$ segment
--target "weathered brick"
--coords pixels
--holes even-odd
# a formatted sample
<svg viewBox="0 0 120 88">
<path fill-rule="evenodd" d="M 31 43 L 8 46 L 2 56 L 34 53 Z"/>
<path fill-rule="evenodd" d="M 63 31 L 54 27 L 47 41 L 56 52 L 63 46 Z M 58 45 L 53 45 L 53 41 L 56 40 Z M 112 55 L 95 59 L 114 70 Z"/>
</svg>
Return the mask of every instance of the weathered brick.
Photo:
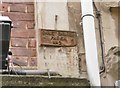
<svg viewBox="0 0 120 88">
<path fill-rule="evenodd" d="M 30 66 L 37 66 L 37 58 L 30 58 L 29 63 Z"/>
<path fill-rule="evenodd" d="M 12 51 L 14 56 L 18 56 L 29 57 L 36 57 L 36 49 L 32 49 L 22 48 L 17 47 L 15 48 L 11 48 L 11 52 Z"/>
<path fill-rule="evenodd" d="M 30 13 L 34 13 L 34 5 L 27 5 L 27 12 Z"/>
<path fill-rule="evenodd" d="M 2 4 L 1 9 L 3 10 L 1 11 L 8 12 L 8 7 L 10 7 L 12 5 L 8 3 L 9 4 Z"/>
<path fill-rule="evenodd" d="M 35 24 L 34 21 L 28 21 L 27 24 L 27 28 L 30 29 L 34 29 L 35 28 Z"/>
<path fill-rule="evenodd" d="M 2 11 L 2 4 L 0 2 L 0 11 Z"/>
<path fill-rule="evenodd" d="M 36 48 L 36 40 L 34 39 L 30 39 L 28 42 L 28 47 L 31 48 Z"/>
<path fill-rule="evenodd" d="M 0 5 L 1 8 L 0 8 L 3 12 L 2 13 L 3 16 L 9 16 L 13 23 L 13 27 L 11 33 L 11 41 L 10 43 L 11 47 L 10 45 L 11 50 L 13 53 L 13 59 L 18 62 L 19 62 L 20 65 L 24 66 L 28 66 L 28 62 L 30 66 L 37 66 L 36 49 L 36 38 L 35 40 L 36 35 L 35 32 L 36 34 L 34 27 L 35 26 L 34 19 L 34 5 L 33 0 L 28 1 L 28 0 L 24 1 L 26 0 L 19 1 L 17 0 L 13 1 L 15 0 L 12 0 L 10 3 L 9 0 L 1 0 L 3 1 L 2 5 Z"/>
<path fill-rule="evenodd" d="M 29 36 L 29 38 L 35 38 L 36 36 L 36 34 L 35 29 L 30 29 L 28 30 Z"/>
<path fill-rule="evenodd" d="M 28 29 L 20 28 L 15 28 L 13 27 L 11 31 L 16 30 L 20 30 L 23 31 Z"/>
<path fill-rule="evenodd" d="M 35 38 L 36 34 L 34 29 L 28 29 L 30 30 L 23 29 L 25 30 L 21 29 L 22 30 L 18 29 L 13 29 L 11 32 L 11 37 L 14 38 Z"/>
<path fill-rule="evenodd" d="M 12 56 L 13 60 L 15 67 L 17 65 L 24 66 L 28 66 L 28 57 L 20 57 L 14 56 L 13 57 Z M 15 65 L 15 63 L 16 63 L 16 64 Z"/>
<path fill-rule="evenodd" d="M 16 28 L 26 29 L 26 28 L 30 29 L 34 29 L 34 21 L 12 21 L 13 23 L 13 27 Z"/>
<path fill-rule="evenodd" d="M 27 21 L 12 21 L 13 25 L 13 28 L 17 28 L 26 29 L 27 25 Z"/>
<path fill-rule="evenodd" d="M 34 0 L 2 0 L 3 3 L 7 3 L 16 4 L 33 4 L 34 2 Z"/>
<path fill-rule="evenodd" d="M 5 12 L 1 14 L 4 16 L 9 16 L 11 20 L 16 21 L 16 20 L 19 21 L 33 21 L 34 19 L 34 14 L 32 13 L 27 13 L 13 12 Z"/>
<path fill-rule="evenodd" d="M 23 30 L 18 29 L 17 31 L 17 29 L 13 29 L 11 32 L 11 37 L 14 38 L 28 38 L 29 35 L 27 34 L 29 34 L 28 31 L 28 30 L 23 29 L 25 30 L 21 29 Z"/>
<path fill-rule="evenodd" d="M 11 46 L 14 47 L 26 47 L 28 42 L 27 43 L 28 39 L 18 38 L 11 38 Z"/>
<path fill-rule="evenodd" d="M 36 53 L 36 49 L 29 49 L 31 56 L 32 57 L 36 57 L 37 51 Z"/>
<path fill-rule="evenodd" d="M 10 12 L 24 12 L 25 13 L 27 9 L 27 6 L 24 4 L 12 4 L 10 7 Z"/>
</svg>

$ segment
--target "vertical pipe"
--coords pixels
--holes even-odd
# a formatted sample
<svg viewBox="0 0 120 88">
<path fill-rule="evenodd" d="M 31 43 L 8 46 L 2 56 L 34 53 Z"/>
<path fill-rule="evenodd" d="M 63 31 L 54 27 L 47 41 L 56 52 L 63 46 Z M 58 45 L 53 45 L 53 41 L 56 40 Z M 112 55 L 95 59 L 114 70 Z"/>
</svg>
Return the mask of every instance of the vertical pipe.
<svg viewBox="0 0 120 88">
<path fill-rule="evenodd" d="M 87 70 L 89 78 L 91 85 L 92 86 L 101 86 L 100 79 L 99 71 L 98 60 L 97 48 L 96 43 L 95 27 L 94 22 L 93 7 L 93 5 L 92 0 L 81 0 L 82 15 L 83 29 L 84 36 L 85 48 L 86 58 Z"/>
</svg>

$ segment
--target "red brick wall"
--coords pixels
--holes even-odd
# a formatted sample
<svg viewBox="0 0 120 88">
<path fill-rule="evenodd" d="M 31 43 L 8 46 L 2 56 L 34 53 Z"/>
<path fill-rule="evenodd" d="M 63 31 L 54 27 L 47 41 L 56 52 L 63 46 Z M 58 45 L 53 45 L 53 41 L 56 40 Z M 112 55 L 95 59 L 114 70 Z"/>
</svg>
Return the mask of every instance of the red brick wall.
<svg viewBox="0 0 120 88">
<path fill-rule="evenodd" d="M 36 49 L 36 35 L 34 27 L 34 3 L 32 2 L 3 2 L 1 7 L 3 17 L 4 16 L 9 16 L 10 18 L 13 22 L 13 26 L 11 34 L 11 39 L 10 46 L 12 53 L 13 51 L 13 56 L 14 60 L 21 61 L 19 62 L 24 62 L 23 66 L 31 67 L 36 66 L 37 66 Z"/>
</svg>

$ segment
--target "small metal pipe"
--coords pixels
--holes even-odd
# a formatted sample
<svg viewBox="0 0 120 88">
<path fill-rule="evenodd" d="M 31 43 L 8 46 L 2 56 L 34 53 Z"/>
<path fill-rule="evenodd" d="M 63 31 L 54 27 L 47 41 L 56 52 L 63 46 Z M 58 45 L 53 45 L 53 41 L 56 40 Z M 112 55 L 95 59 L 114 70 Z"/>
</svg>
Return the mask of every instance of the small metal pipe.
<svg viewBox="0 0 120 88">
<path fill-rule="evenodd" d="M 14 70 L 14 71 L 12 70 L 10 71 L 10 75 L 16 75 L 17 72 L 17 75 L 48 75 L 49 78 L 51 78 L 51 76 L 56 76 L 57 75 L 61 76 L 60 74 L 54 71 L 51 71 L 49 70 L 49 75 L 48 75 L 48 70 Z M 0 74 L 9 74 L 9 72 L 6 70 L 4 71 L 3 70 L 0 70 Z M 52 75 L 50 76 L 50 75 Z"/>
<path fill-rule="evenodd" d="M 100 73 L 100 74 L 106 71 L 104 59 L 104 47 L 103 42 L 104 44 L 103 40 L 103 36 L 101 26 L 101 16 L 100 18 L 101 15 L 99 10 L 98 12 L 98 9 L 95 4 L 95 2 L 93 2 L 93 4 L 95 8 L 96 12 L 97 10 L 96 14 L 98 19 L 99 29 L 100 39 L 101 47 L 101 51 L 102 61 L 102 65 L 103 65 L 101 70 Z"/>
</svg>

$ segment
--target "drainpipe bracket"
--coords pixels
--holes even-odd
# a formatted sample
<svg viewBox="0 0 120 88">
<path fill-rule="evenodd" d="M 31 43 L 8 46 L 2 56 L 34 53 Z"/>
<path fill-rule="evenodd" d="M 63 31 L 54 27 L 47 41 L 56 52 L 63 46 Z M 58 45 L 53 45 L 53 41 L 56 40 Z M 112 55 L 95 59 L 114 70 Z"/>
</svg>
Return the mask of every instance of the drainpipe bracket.
<svg viewBox="0 0 120 88">
<path fill-rule="evenodd" d="M 82 16 L 81 19 L 81 21 L 84 17 L 88 16 L 92 16 L 94 19 L 94 15 L 92 14 L 86 14 Z"/>
</svg>

